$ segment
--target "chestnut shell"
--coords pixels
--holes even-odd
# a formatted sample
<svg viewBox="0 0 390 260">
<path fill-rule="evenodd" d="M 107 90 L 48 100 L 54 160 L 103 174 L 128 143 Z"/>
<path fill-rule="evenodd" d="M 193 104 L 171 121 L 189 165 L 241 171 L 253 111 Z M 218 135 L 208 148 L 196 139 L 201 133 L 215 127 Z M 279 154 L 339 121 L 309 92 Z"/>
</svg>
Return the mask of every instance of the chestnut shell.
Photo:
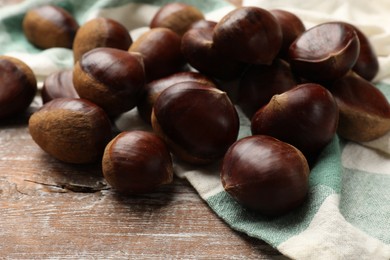
<svg viewBox="0 0 390 260">
<path fill-rule="evenodd" d="M 183 161 L 195 164 L 202 164 L 211 163 L 221 159 L 226 151 L 233 142 L 237 139 L 239 127 L 239 122 L 238 115 L 233 104 L 225 93 L 213 87 L 196 82 L 182 82 L 169 87 L 160 94 L 154 104 L 152 115 L 152 126 L 155 132 L 159 134 L 168 144 L 171 150 L 177 157 Z"/>
<path fill-rule="evenodd" d="M 306 157 L 310 163 L 315 159 L 322 150 L 332 139 L 336 132 L 338 124 L 339 112 L 337 104 L 331 93 L 324 87 L 318 84 L 312 83 L 298 85 L 298 86 L 279 95 L 274 95 L 269 103 L 258 110 L 252 119 L 251 123 L 252 135 L 269 135 L 294 146 L 300 150 Z"/>
<path fill-rule="evenodd" d="M 132 131 L 128 132 L 123 132 L 118 135 L 106 146 L 102 161 L 102 167 L 103 175 L 107 182 L 116 190 L 121 193 L 140 193 L 149 192 L 157 188 L 158 186 L 172 182 L 173 176 L 173 170 L 172 159 L 168 148 L 162 139 L 153 133 L 142 131 Z"/>
<path fill-rule="evenodd" d="M 37 90 L 37 82 L 34 74 L 29 66 L 19 59 L 7 56 L 0 56 L 0 119 L 13 116 L 26 110 L 32 102 Z"/>
<path fill-rule="evenodd" d="M 103 153 L 105 147 L 111 138 L 111 123 L 105 112 L 95 104 L 87 100 L 82 99 L 64 98 L 57 98 L 45 104 L 29 118 L 29 132 L 34 141 L 46 152 L 55 158 L 64 162 L 78 164 L 93 163 L 100 159 Z"/>
<path fill-rule="evenodd" d="M 56 98 L 78 98 L 79 96 L 73 85 L 73 71 L 74 70 L 70 69 L 55 72 L 47 76 L 42 87 L 41 94 L 43 103 L 46 103 Z"/>
<path fill-rule="evenodd" d="M 354 29 L 341 22 L 330 22 L 320 24 L 309 29 L 303 33 L 290 45 L 289 52 L 289 61 L 293 72 L 302 78 L 316 82 L 323 82 L 332 81 L 342 77 L 354 66 L 358 57 L 360 48 L 359 40 Z"/>
<path fill-rule="evenodd" d="M 257 7 L 240 7 L 230 12 L 221 19 L 214 28 L 213 43 L 216 50 L 232 59 L 246 63 L 265 64 L 271 64 L 273 60 L 279 52 L 282 42 L 282 31 L 280 26 L 275 17 L 267 10 Z"/>
<path fill-rule="evenodd" d="M 275 216 L 284 214 L 296 208 L 304 202 L 308 191 L 308 177 L 310 172 L 308 164 L 303 154 L 293 146 L 269 136 L 260 135 L 243 138 L 234 143 L 229 149 L 224 157 L 220 174 L 223 187 L 235 200 L 248 209 L 270 216 Z"/>
</svg>

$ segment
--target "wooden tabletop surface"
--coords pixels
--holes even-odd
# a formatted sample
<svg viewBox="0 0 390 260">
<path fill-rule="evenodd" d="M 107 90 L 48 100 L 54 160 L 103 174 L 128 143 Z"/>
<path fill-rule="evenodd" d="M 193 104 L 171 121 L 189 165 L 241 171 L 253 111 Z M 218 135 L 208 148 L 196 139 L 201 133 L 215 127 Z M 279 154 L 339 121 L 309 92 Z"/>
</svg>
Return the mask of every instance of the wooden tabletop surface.
<svg viewBox="0 0 390 260">
<path fill-rule="evenodd" d="M 99 165 L 75 166 L 59 162 L 43 152 L 33 141 L 28 132 L 28 118 L 36 108 L 32 107 L 28 112 L 18 117 L 0 122 L 0 215 L 1 219 L 0 238 L 0 258 L 13 259 L 62 259 L 66 258 L 77 259 L 216 259 L 265 259 L 284 258 L 264 242 L 234 231 L 213 213 L 213 212 L 186 181 L 176 178 L 172 184 L 150 194 L 128 197 L 118 195 L 105 184 Z M 1 4 L 10 4 L 21 0 L 3 0 Z"/>
</svg>

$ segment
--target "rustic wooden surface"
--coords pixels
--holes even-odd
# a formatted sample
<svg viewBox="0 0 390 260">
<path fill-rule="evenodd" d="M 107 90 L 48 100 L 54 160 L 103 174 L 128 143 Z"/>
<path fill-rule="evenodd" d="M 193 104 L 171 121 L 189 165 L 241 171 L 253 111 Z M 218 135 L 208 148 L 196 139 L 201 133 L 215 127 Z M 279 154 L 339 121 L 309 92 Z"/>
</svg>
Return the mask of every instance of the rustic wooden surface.
<svg viewBox="0 0 390 260">
<path fill-rule="evenodd" d="M 154 193 L 138 196 L 127 197 L 118 195 L 105 184 L 99 165 L 75 166 L 62 163 L 45 154 L 33 141 L 29 135 L 27 126 L 28 118 L 35 108 L 31 108 L 28 112 L 14 119 L 0 121 L 0 259 L 67 259 L 203 259 L 282 259 L 281 254 L 263 242 L 232 230 L 221 220 L 212 211 L 185 180 L 175 179 L 172 185 L 167 186 Z M 0 5 L 19 2 L 21 0 L 2 0 Z"/>
</svg>

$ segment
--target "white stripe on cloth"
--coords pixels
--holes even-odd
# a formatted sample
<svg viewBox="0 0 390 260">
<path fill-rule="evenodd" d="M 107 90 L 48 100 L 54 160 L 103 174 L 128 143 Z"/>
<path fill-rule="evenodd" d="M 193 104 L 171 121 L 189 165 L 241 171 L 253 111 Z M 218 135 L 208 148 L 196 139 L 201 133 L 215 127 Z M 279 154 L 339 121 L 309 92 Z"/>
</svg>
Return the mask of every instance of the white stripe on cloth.
<svg viewBox="0 0 390 260">
<path fill-rule="evenodd" d="M 308 228 L 303 232 L 278 245 L 278 250 L 287 256 L 297 259 L 305 260 L 306 259 L 313 259 L 313 252 L 319 252 L 314 258 L 319 260 L 338 259 L 367 259 L 386 260 L 390 259 L 390 245 L 387 245 L 356 228 L 346 221 L 339 211 L 338 205 L 340 197 L 335 193 L 326 199 L 314 217 Z"/>
</svg>

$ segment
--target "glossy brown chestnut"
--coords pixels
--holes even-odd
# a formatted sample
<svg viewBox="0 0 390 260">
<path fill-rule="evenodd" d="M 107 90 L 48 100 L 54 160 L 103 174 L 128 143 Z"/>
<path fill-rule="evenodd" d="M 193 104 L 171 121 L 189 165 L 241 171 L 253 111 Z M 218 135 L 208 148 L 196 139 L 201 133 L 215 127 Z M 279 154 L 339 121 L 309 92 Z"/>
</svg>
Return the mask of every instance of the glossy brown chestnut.
<svg viewBox="0 0 390 260">
<path fill-rule="evenodd" d="M 202 84 L 198 82 L 182 82 L 171 86 L 163 91 L 158 97 L 154 105 L 152 115 L 152 124 L 153 130 L 161 136 L 169 146 L 174 155 L 183 161 L 195 164 L 202 164 L 211 163 L 221 159 L 229 147 L 237 138 L 239 127 L 239 122 L 238 115 L 233 104 L 225 93 L 209 85 Z"/>
<path fill-rule="evenodd" d="M 305 26 L 299 17 L 292 13 L 285 10 L 278 9 L 274 9 L 269 11 L 277 20 L 281 27 L 283 39 L 282 44 L 280 51 L 280 57 L 287 58 L 288 56 L 288 51 L 291 44 L 293 42 L 306 30 Z"/>
<path fill-rule="evenodd" d="M 305 155 L 309 162 L 312 162 L 327 144 L 330 143 L 336 132 L 338 124 L 339 112 L 337 104 L 331 93 L 324 87 L 320 85 L 312 83 L 299 85 L 279 95 L 274 95 L 269 103 L 258 110 L 252 119 L 251 127 L 253 135 L 269 135 L 288 143 L 296 147 Z"/>
<path fill-rule="evenodd" d="M 103 175 L 106 180 L 114 189 L 120 193 L 129 194 L 135 194 L 149 192 L 154 190 L 161 185 L 171 183 L 173 179 L 173 167 L 171 155 L 168 148 L 162 139 L 155 134 L 143 131 L 130 131 L 128 132 L 123 132 L 118 135 L 106 146 L 103 157 L 102 164 Z"/>
<path fill-rule="evenodd" d="M 343 76 L 354 66 L 359 54 L 360 47 L 358 38 L 354 29 L 344 23 L 336 22 L 329 22 L 320 24 L 307 30 L 292 43 L 289 49 L 289 60 L 292 70 L 299 76 L 315 82 L 323 82 L 335 80 Z"/>
<path fill-rule="evenodd" d="M 132 43 L 132 39 L 127 29 L 120 23 L 112 19 L 108 18 L 101 17 L 97 17 L 87 22 L 80 27 L 75 37 L 73 45 L 73 50 L 74 60 L 75 64 L 81 57 L 85 53 L 95 48 L 102 47 L 107 47 L 119 49 L 123 50 L 127 50 Z"/>
<path fill-rule="evenodd" d="M 171 30 L 166 28 L 155 28 L 148 31 L 142 35 L 130 46 L 129 51 L 132 52 L 139 52 L 143 56 L 146 77 L 148 82 L 156 79 L 161 78 L 180 71 L 184 69 L 185 61 L 180 49 L 181 39 L 178 35 Z"/>
<path fill-rule="evenodd" d="M 373 80 L 377 74 L 379 70 L 379 62 L 375 51 L 370 41 L 364 33 L 355 26 L 351 24 L 345 23 L 347 25 L 352 27 L 355 31 L 359 40 L 360 48 L 359 55 L 355 64 L 352 69 L 352 70 L 365 79 L 369 81 Z"/>
<path fill-rule="evenodd" d="M 51 74 L 46 78 L 44 82 L 41 90 L 41 94 L 43 103 L 46 103 L 56 98 L 61 98 L 65 97 L 70 98 L 78 98 L 79 96 L 76 91 L 73 84 L 73 69 L 68 69 L 66 70 L 59 71 Z"/>
<path fill-rule="evenodd" d="M 137 108 L 140 115 L 143 120 L 151 125 L 151 119 L 152 109 L 156 99 L 161 92 L 167 88 L 177 83 L 186 82 L 188 81 L 197 82 L 215 87 L 216 87 L 213 81 L 208 77 L 196 72 L 189 71 L 187 72 L 179 72 L 163 78 L 155 80 L 145 85 L 140 96 L 139 101 L 137 104 Z"/>
<path fill-rule="evenodd" d="M 201 19 L 203 20 L 199 20 L 191 24 L 191 25 L 187 31 L 191 29 L 209 29 L 207 28 L 213 29 L 217 24 L 217 22 L 209 20 Z"/>
<path fill-rule="evenodd" d="M 29 118 L 29 131 L 33 139 L 44 151 L 60 161 L 77 164 L 92 163 L 100 159 L 103 154 L 104 148 L 111 138 L 111 123 L 105 112 L 99 107 L 93 103 L 83 99 L 61 98 L 57 98 L 45 104 Z"/>
<path fill-rule="evenodd" d="M 26 110 L 31 103 L 37 91 L 37 84 L 35 76 L 29 66 L 19 59 L 7 56 L 0 56 L 0 119 L 13 116 Z"/>
<path fill-rule="evenodd" d="M 360 142 L 370 141 L 380 137 L 390 130 L 390 105 L 387 99 L 380 90 L 371 83 L 353 72 L 351 72 L 342 78 L 334 82 L 329 88 L 336 100 L 340 111 L 340 116 L 338 130 L 337 129 L 339 135 L 349 140 Z"/>
<path fill-rule="evenodd" d="M 288 63 L 280 59 L 275 59 L 271 65 L 252 65 L 242 76 L 238 90 L 238 99 L 237 103 L 248 118 L 251 119 L 258 109 L 267 104 L 275 94 L 280 94 L 296 86 L 297 83 Z"/>
<path fill-rule="evenodd" d="M 194 22 L 205 19 L 203 13 L 197 8 L 193 6 L 183 3 L 176 2 L 172 2 L 164 5 L 159 9 L 152 19 L 150 24 L 150 28 L 154 28 L 161 27 L 170 29 L 175 32 L 179 35 L 183 35 Z"/>
<path fill-rule="evenodd" d="M 45 5 L 29 10 L 24 17 L 22 25 L 23 27 L 23 31 L 27 39 L 33 44 L 39 48 L 45 49 L 55 47 L 72 48 L 74 38 L 79 27 L 78 23 L 70 13 L 61 7 L 50 5 Z"/>
<path fill-rule="evenodd" d="M 145 83 L 145 78 L 142 58 L 139 54 L 117 49 L 103 47 L 101 48 L 96 48 L 86 53 L 82 57 L 75 65 L 73 73 L 73 82 L 76 90 L 80 97 L 91 101 L 102 107 L 110 116 L 116 116 L 130 110 L 135 107 L 141 90 Z"/>
<path fill-rule="evenodd" d="M 232 11 L 223 17 L 217 24 L 214 30 L 213 41 L 216 49 L 223 54 L 235 60 L 247 63 L 264 64 L 271 64 L 281 48 L 282 40 L 282 31 L 280 26 L 275 17 L 269 11 L 256 7 L 240 7 Z"/>
<path fill-rule="evenodd" d="M 304 202 L 308 192 L 308 179 L 310 171 L 308 164 L 303 154 L 293 146 L 269 136 L 259 135 L 248 137 L 241 139 L 232 145 L 227 152 L 223 160 L 221 172 L 221 179 L 224 189 L 238 202 L 243 206 L 249 209 L 266 215 L 273 216 L 281 215 L 293 210 L 299 206 Z"/>
<path fill-rule="evenodd" d="M 244 64 L 225 56 L 216 49 L 213 45 L 213 28 L 202 28 L 200 29 L 192 29 L 188 31 L 183 35 L 181 43 L 181 50 L 188 63 L 194 68 L 201 73 L 215 78 L 227 80 L 238 78 L 242 73 L 244 69 Z"/>
</svg>

